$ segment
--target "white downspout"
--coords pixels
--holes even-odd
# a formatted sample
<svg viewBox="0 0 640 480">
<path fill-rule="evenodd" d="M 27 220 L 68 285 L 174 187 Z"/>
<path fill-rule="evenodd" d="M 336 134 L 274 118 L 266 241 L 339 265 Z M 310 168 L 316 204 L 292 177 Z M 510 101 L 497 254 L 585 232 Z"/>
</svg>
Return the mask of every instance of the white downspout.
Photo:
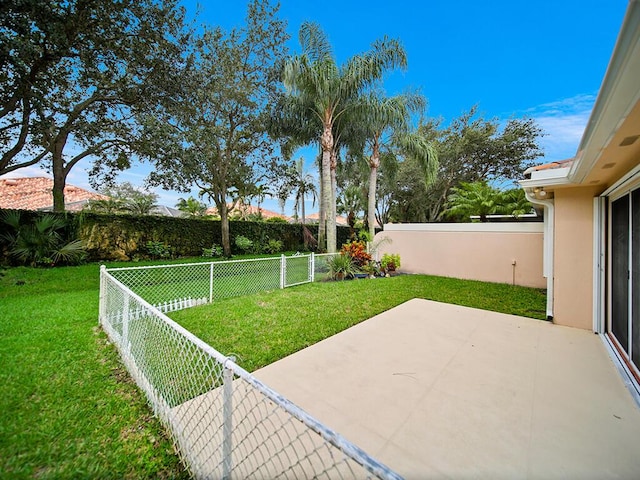
<svg viewBox="0 0 640 480">
<path fill-rule="evenodd" d="M 554 200 L 542 200 L 535 198 L 529 190 L 524 188 L 526 199 L 533 204 L 541 205 L 545 208 L 544 219 L 543 261 L 543 275 L 547 280 L 547 303 L 546 312 L 548 320 L 553 320 L 554 312 L 554 225 L 555 221 L 554 216 Z"/>
</svg>

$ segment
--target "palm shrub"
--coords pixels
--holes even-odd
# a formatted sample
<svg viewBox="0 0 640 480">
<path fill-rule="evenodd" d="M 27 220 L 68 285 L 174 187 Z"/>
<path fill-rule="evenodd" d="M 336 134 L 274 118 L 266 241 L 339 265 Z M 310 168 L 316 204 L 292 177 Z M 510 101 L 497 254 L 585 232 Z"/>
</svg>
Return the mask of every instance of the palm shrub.
<svg viewBox="0 0 640 480">
<path fill-rule="evenodd" d="M 68 226 L 67 221 L 63 218 L 50 214 L 46 214 L 29 222 L 23 222 L 20 213 L 15 211 L 6 211 L 2 216 L 2 222 L 8 227 L 8 231 L 3 233 L 2 237 L 8 246 L 10 256 L 20 264 L 35 266 L 53 266 L 61 264 L 72 265 L 80 263 L 86 257 L 86 252 L 81 241 L 76 239 L 66 242 L 63 236 L 63 232 Z"/>
<path fill-rule="evenodd" d="M 353 261 L 352 257 L 346 254 L 340 253 L 342 254 L 335 255 L 327 262 L 329 267 L 331 278 L 335 280 L 343 280 L 346 278 L 352 278 L 360 271 Z"/>
</svg>

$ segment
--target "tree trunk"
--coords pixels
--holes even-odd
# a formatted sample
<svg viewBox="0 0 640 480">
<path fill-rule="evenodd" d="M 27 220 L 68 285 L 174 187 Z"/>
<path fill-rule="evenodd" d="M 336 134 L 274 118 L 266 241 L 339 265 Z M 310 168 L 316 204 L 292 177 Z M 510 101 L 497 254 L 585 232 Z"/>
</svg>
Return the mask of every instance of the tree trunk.
<svg viewBox="0 0 640 480">
<path fill-rule="evenodd" d="M 62 136 L 56 139 L 52 153 L 52 162 L 53 184 L 52 192 L 53 198 L 53 212 L 65 212 L 65 204 L 64 189 L 66 185 L 66 174 L 64 166 L 64 160 L 63 153 L 66 140 L 66 136 Z"/>
<path fill-rule="evenodd" d="M 329 202 L 327 210 L 327 251 L 334 254 L 337 250 L 336 204 L 336 195 L 337 187 L 336 170 L 337 166 L 336 153 L 332 148 L 330 156 L 330 176 L 329 174 L 330 189 Z"/>
<path fill-rule="evenodd" d="M 318 244 L 317 246 L 320 251 L 326 250 L 326 200 L 324 194 L 324 183 L 322 171 L 322 166 L 320 163 L 319 167 L 320 183 L 320 196 L 319 207 L 318 230 Z"/>
<path fill-rule="evenodd" d="M 230 232 L 227 206 L 224 197 L 222 202 L 216 201 L 216 205 L 221 219 L 221 237 L 224 257 L 231 257 Z"/>
<path fill-rule="evenodd" d="M 303 226 L 305 223 L 305 201 L 304 194 L 302 198 L 301 209 L 301 222 Z"/>
<path fill-rule="evenodd" d="M 320 219 L 319 233 L 325 229 L 326 249 L 329 253 L 334 253 L 336 248 L 335 229 L 335 198 L 332 202 L 331 171 L 331 155 L 334 145 L 334 141 L 331 124 L 327 122 L 324 127 L 321 140 L 322 154 L 321 189 L 322 201 L 325 207 L 324 212 L 325 217 L 324 221 Z M 333 213 L 331 206 L 333 202 Z M 319 240 L 319 246 L 321 245 Z"/>
<path fill-rule="evenodd" d="M 367 214 L 370 239 L 372 242 L 375 235 L 375 224 L 376 220 L 375 215 L 375 199 L 377 179 L 377 173 L 379 166 L 379 158 L 377 152 L 374 151 L 370 160 L 370 173 L 369 182 L 368 201 Z"/>
</svg>

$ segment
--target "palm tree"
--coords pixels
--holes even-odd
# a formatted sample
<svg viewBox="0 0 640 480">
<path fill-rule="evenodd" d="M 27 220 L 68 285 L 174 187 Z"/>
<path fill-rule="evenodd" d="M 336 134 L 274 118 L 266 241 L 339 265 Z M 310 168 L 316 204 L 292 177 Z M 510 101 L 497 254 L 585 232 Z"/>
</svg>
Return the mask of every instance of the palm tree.
<svg viewBox="0 0 640 480">
<path fill-rule="evenodd" d="M 487 215 L 499 213 L 502 207 L 503 195 L 499 190 L 491 186 L 485 181 L 480 181 L 471 183 L 461 182 L 458 187 L 454 187 L 447 200 L 447 207 L 443 215 L 463 217 L 465 219 L 478 214 L 481 222 L 487 222 Z"/>
<path fill-rule="evenodd" d="M 296 162 L 294 166 L 289 169 L 287 173 L 287 178 L 281 187 L 278 195 L 282 206 L 290 195 L 293 194 L 295 199 L 294 208 L 296 218 L 299 208 L 301 211 L 301 222 L 304 226 L 306 222 L 305 217 L 305 201 L 309 193 L 312 198 L 314 207 L 317 197 L 317 192 L 313 177 L 308 173 L 304 172 L 304 160 L 301 156 Z"/>
<path fill-rule="evenodd" d="M 367 208 L 367 215 L 370 238 L 375 235 L 375 222 L 376 188 L 378 172 L 382 153 L 394 147 L 400 149 L 401 153 L 416 158 L 423 169 L 426 183 L 430 183 L 435 176 L 437 167 L 437 159 L 434 148 L 425 138 L 410 131 L 411 115 L 423 112 L 427 102 L 421 94 L 408 93 L 391 97 L 385 97 L 376 91 L 371 91 L 359 100 L 353 116 L 359 126 L 360 133 L 364 141 L 364 146 L 368 152 L 368 164 L 370 169 Z"/>
<path fill-rule="evenodd" d="M 350 185 L 342 190 L 341 194 L 337 200 L 337 209 L 338 213 L 347 215 L 347 221 L 352 230 L 355 228 L 356 214 L 363 210 L 363 198 L 361 190 L 357 185 Z"/>
<path fill-rule="evenodd" d="M 321 208 L 326 214 L 326 229 L 327 251 L 336 252 L 335 193 L 331 183 L 332 168 L 335 175 L 335 160 L 337 156 L 334 132 L 336 121 L 349 107 L 351 103 L 363 90 L 381 78 L 389 68 L 406 67 L 406 54 L 399 42 L 385 38 L 374 43 L 371 51 L 351 58 L 341 68 L 337 65 L 330 45 L 326 36 L 316 23 L 304 22 L 300 29 L 299 37 L 302 48 L 302 54 L 291 58 L 285 64 L 283 80 L 293 103 L 297 104 L 307 120 L 306 124 L 314 122 L 322 126 L 317 136 L 322 153 L 321 168 Z M 315 117 L 315 121 L 310 121 L 309 117 Z M 321 219 L 320 233 L 323 228 Z"/>
<path fill-rule="evenodd" d="M 188 199 L 179 198 L 179 199 L 176 205 L 177 209 L 188 214 L 188 215 L 193 217 L 198 216 L 202 216 L 206 213 L 207 205 L 190 196 Z"/>
<path fill-rule="evenodd" d="M 518 219 L 520 216 L 531 213 L 534 209 L 533 205 L 526 199 L 524 189 L 520 188 L 513 188 L 502 192 L 502 195 L 500 212 L 506 215 L 510 215 Z"/>
</svg>

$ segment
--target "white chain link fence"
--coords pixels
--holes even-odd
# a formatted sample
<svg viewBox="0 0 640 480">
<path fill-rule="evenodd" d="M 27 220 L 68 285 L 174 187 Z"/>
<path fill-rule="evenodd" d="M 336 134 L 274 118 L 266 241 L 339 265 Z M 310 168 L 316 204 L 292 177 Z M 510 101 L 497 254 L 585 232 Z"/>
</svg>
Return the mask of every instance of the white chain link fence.
<svg viewBox="0 0 640 480">
<path fill-rule="evenodd" d="M 226 357 L 168 318 L 160 309 L 178 298 L 184 298 L 181 308 L 187 308 L 189 297 L 195 303 L 314 281 L 319 263 L 318 274 L 322 275 L 327 256 L 300 256 L 241 261 L 110 269 L 102 267 L 100 281 L 100 323 L 118 349 L 129 372 L 146 395 L 155 413 L 169 429 L 182 459 L 196 478 L 213 479 L 279 478 L 288 479 L 323 478 L 329 479 L 364 478 L 400 479 L 401 477 L 279 395 L 236 364 L 232 357 Z"/>
</svg>

